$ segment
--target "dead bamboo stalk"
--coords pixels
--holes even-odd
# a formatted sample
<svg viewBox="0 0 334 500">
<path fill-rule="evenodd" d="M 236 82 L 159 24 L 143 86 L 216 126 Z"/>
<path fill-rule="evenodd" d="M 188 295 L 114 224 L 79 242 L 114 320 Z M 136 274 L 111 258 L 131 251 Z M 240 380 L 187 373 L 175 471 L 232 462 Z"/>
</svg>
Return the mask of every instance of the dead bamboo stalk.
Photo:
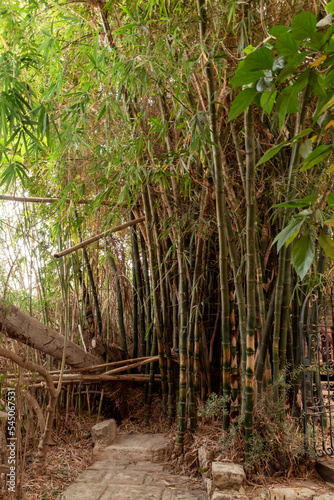
<svg viewBox="0 0 334 500">
<path fill-rule="evenodd" d="M 132 375 L 127 374 L 123 375 L 116 375 L 104 377 L 102 375 L 98 380 L 96 379 L 93 380 L 87 379 L 82 380 L 81 378 L 77 379 L 68 380 L 63 378 L 62 385 L 81 384 L 88 384 L 86 385 L 93 384 L 99 382 L 122 381 L 136 382 L 141 383 L 149 381 L 149 375 L 144 374 Z M 44 382 L 39 382 L 29 385 L 30 389 L 42 388 L 46 387 Z M 155 375 L 155 380 L 160 381 L 161 379 L 159 375 Z M 57 380 L 54 381 L 57 382 Z"/>
<path fill-rule="evenodd" d="M 55 203 L 59 201 L 61 200 L 58 198 L 52 198 L 48 197 L 44 198 L 38 197 L 25 197 L 5 195 L 0 195 L 0 200 L 7 201 L 27 202 L 34 203 Z M 86 200 L 82 199 L 75 202 L 77 204 L 89 204 L 93 202 L 95 200 Z M 101 205 L 114 205 L 114 203 L 109 201 L 105 200 L 101 202 Z M 70 203 L 71 199 L 67 198 L 63 201 L 66 203 Z"/>
<path fill-rule="evenodd" d="M 131 368 L 142 366 L 149 363 L 160 360 L 159 359 L 159 356 L 154 356 L 147 359 L 133 364 L 129 364 L 125 366 L 122 366 L 118 368 L 104 372 L 103 375 L 115 374 L 116 373 L 127 370 L 128 369 L 133 369 Z"/>
<path fill-rule="evenodd" d="M 98 369 L 105 368 L 113 366 L 119 366 L 124 364 L 133 363 L 149 359 L 151 359 L 151 356 L 147 356 L 143 357 L 135 358 L 111 362 L 98 365 L 93 365 L 90 367 L 78 370 L 81 373 L 87 371 L 93 371 Z"/>
<path fill-rule="evenodd" d="M 112 233 L 120 231 L 128 227 L 141 223 L 145 220 L 145 217 L 140 217 L 142 218 L 132 220 L 128 222 L 121 225 L 117 226 L 98 235 L 92 237 L 74 246 L 64 250 L 54 255 L 55 258 L 59 258 L 73 252 L 74 251 L 85 247 Z"/>
</svg>

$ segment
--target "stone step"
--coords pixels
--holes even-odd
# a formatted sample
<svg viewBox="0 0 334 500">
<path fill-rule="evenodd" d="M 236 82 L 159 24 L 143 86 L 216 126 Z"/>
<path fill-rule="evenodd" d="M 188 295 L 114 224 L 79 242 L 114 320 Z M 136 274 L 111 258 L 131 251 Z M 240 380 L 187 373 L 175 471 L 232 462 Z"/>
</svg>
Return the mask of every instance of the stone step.
<svg viewBox="0 0 334 500">
<path fill-rule="evenodd" d="M 170 442 L 168 438 L 162 434 L 135 434 L 131 435 L 118 435 L 111 445 L 107 446 L 98 456 L 99 460 L 126 460 L 135 462 L 144 461 L 150 461 L 157 463 L 165 461 L 167 458 Z"/>
</svg>

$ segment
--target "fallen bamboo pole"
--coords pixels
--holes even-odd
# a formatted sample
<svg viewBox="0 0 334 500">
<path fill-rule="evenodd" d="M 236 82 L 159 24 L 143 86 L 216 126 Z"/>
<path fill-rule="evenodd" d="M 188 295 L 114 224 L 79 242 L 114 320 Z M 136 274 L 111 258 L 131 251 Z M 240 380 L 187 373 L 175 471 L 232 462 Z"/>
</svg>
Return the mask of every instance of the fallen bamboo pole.
<svg viewBox="0 0 334 500">
<path fill-rule="evenodd" d="M 115 374 L 116 373 L 130 369 L 137 367 L 142 366 L 149 363 L 154 362 L 159 360 L 159 355 L 151 357 L 150 358 L 136 363 L 120 367 L 103 373 L 103 375 Z"/>
<path fill-rule="evenodd" d="M 121 225 L 115 227 L 100 234 L 90 238 L 74 246 L 64 250 L 54 255 L 55 258 L 59 258 L 73 252 L 74 251 L 85 247 L 112 233 L 120 231 L 126 228 L 142 222 L 145 220 L 145 217 L 140 217 L 142 218 L 132 220 L 128 222 Z"/>
<path fill-rule="evenodd" d="M 143 357 L 135 358 L 111 362 L 98 365 L 93 365 L 90 367 L 78 370 L 81 373 L 87 371 L 92 371 L 113 366 L 119 366 L 128 363 L 133 363 L 149 359 L 151 359 L 151 356 L 147 356 Z"/>
<path fill-rule="evenodd" d="M 123 381 L 131 382 L 146 383 L 149 379 L 149 375 L 144 374 L 142 375 L 131 375 L 125 374 L 127 375 L 116 375 L 105 377 L 101 379 L 93 379 L 95 380 L 86 379 L 82 380 L 82 379 L 62 380 L 62 385 L 81 384 L 87 385 L 94 384 L 98 382 Z M 30 385 L 29 384 L 29 388 L 45 388 L 45 382 L 38 382 Z M 158 383 L 162 380 L 160 375 L 155 375 L 155 379 Z"/>
<path fill-rule="evenodd" d="M 25 197 L 5 195 L 0 195 L 0 200 L 7 201 L 27 202 L 32 203 L 42 203 L 40 204 L 47 203 L 55 203 L 61 201 L 59 198 L 53 198 L 45 197 L 47 198 L 35 197 Z M 93 200 L 86 200 L 82 199 L 75 202 L 77 204 L 89 204 L 95 201 Z M 109 201 L 103 200 L 102 202 L 101 200 L 101 205 L 114 205 L 114 203 Z M 67 198 L 63 201 L 66 203 L 70 203 L 72 200 L 68 198 Z"/>
</svg>

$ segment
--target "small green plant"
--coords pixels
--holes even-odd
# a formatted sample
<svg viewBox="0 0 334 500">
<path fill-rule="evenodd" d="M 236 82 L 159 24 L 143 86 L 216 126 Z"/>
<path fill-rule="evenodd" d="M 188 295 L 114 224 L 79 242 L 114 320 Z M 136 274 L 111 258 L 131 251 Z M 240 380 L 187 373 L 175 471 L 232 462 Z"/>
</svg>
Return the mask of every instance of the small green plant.
<svg viewBox="0 0 334 500">
<path fill-rule="evenodd" d="M 216 417 L 222 418 L 224 412 L 228 411 L 228 406 L 231 399 L 226 397 L 217 395 L 216 393 L 211 393 L 208 398 L 204 408 L 200 408 L 199 411 L 200 415 L 211 418 Z"/>
<path fill-rule="evenodd" d="M 304 438 L 299 419 L 294 419 L 281 410 L 285 408 L 286 394 L 292 389 L 291 384 L 285 383 L 285 374 L 282 370 L 279 379 L 279 402 L 274 402 L 273 394 L 274 388 L 269 386 L 254 408 L 254 421 L 253 434 L 250 443 L 250 448 L 247 459 L 247 465 L 251 471 L 272 475 L 279 475 L 297 466 L 300 460 L 304 455 Z M 225 434 L 221 442 L 223 452 L 227 458 L 242 460 L 244 450 L 244 417 L 240 416 L 237 424 L 229 432 Z M 293 372 L 292 380 L 298 374 Z"/>
</svg>

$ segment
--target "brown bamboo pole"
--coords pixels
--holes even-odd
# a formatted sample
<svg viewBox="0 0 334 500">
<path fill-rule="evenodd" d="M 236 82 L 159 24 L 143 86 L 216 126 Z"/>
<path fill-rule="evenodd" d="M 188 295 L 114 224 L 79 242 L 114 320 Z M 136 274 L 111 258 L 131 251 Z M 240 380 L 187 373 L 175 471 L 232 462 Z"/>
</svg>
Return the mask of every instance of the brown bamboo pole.
<svg viewBox="0 0 334 500">
<path fill-rule="evenodd" d="M 145 216 L 140 218 L 136 219 L 115 227 L 111 229 L 107 230 L 100 234 L 92 237 L 74 246 L 64 250 L 54 255 L 55 258 L 59 258 L 64 256 L 77 250 L 85 247 L 112 233 L 117 232 L 137 224 L 141 223 L 145 221 Z"/>
<path fill-rule="evenodd" d="M 252 104 L 244 114 L 245 134 L 246 170 L 246 246 L 247 250 L 246 273 L 247 291 L 246 295 L 247 299 L 246 353 L 246 393 L 245 416 L 245 445 L 246 459 L 248 458 L 251 447 L 251 441 L 253 429 L 254 390 L 253 385 L 255 352 L 255 332 L 256 310 L 256 219 L 255 171 L 255 163 L 256 165 L 255 152 L 254 115 Z"/>
</svg>

